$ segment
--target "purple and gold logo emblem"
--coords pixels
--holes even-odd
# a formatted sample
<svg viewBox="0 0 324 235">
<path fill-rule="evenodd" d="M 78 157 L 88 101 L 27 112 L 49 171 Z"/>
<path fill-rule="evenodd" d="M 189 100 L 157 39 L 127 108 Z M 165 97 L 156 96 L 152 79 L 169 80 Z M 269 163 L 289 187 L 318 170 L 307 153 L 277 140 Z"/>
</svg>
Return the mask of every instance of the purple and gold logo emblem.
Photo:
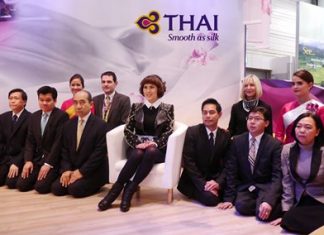
<svg viewBox="0 0 324 235">
<path fill-rule="evenodd" d="M 152 34 L 156 34 L 160 31 L 160 27 L 158 24 L 159 19 L 160 21 L 160 16 L 158 12 L 156 11 L 151 11 L 148 15 L 144 15 L 138 18 L 136 22 L 137 26 L 142 29 L 145 30 L 149 30 L 147 31 Z"/>
</svg>

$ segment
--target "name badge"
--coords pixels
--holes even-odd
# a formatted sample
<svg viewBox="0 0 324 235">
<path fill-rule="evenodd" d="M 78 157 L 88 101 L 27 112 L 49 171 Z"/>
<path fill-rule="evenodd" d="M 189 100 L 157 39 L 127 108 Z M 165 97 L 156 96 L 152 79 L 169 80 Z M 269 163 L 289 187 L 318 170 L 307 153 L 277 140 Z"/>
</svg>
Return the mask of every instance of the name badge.
<svg viewBox="0 0 324 235">
<path fill-rule="evenodd" d="M 252 185 L 248 188 L 249 192 L 252 192 L 257 188 L 253 185 Z"/>
</svg>

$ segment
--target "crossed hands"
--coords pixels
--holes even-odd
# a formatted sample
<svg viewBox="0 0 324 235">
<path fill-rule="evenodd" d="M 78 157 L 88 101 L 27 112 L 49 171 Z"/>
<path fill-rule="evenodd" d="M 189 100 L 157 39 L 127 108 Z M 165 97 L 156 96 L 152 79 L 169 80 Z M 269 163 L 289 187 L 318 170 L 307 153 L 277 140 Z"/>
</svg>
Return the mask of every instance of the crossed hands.
<svg viewBox="0 0 324 235">
<path fill-rule="evenodd" d="M 218 183 L 214 180 L 210 180 L 206 182 L 204 188 L 205 191 L 209 191 L 210 192 L 216 196 L 220 195 L 219 194 L 219 191 L 220 187 Z"/>
<path fill-rule="evenodd" d="M 143 149 L 143 150 L 151 146 L 153 146 L 157 147 L 157 144 L 153 141 L 146 141 L 144 142 L 139 144 L 135 146 L 137 149 Z"/>
<path fill-rule="evenodd" d="M 67 188 L 68 186 L 69 185 L 73 183 L 79 179 L 81 179 L 83 176 L 78 169 L 77 170 L 71 171 L 67 171 L 63 172 L 63 173 L 60 178 L 60 182 L 63 187 Z"/>
</svg>

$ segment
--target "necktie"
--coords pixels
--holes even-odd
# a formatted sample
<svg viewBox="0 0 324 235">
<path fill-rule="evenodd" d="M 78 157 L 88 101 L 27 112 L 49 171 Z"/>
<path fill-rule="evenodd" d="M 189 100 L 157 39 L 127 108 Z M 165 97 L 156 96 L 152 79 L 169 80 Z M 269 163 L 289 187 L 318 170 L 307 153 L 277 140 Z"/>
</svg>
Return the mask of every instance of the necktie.
<svg viewBox="0 0 324 235">
<path fill-rule="evenodd" d="M 48 119 L 48 114 L 47 113 L 43 113 L 42 115 L 41 122 L 41 133 L 43 137 L 44 132 Z"/>
<path fill-rule="evenodd" d="M 214 145 L 214 133 L 212 132 L 210 132 L 209 136 L 209 140 L 211 148 L 213 149 Z"/>
<path fill-rule="evenodd" d="M 253 136 L 250 141 L 250 146 L 248 159 L 250 163 L 252 174 L 254 169 L 255 164 L 256 152 L 256 140 Z"/>
<path fill-rule="evenodd" d="M 84 128 L 84 120 L 82 119 L 80 119 L 78 123 L 77 132 L 77 141 L 76 150 L 78 149 L 80 142 L 81 138 Z"/>
<path fill-rule="evenodd" d="M 108 117 L 111 103 L 110 101 L 110 97 L 108 96 L 107 95 L 104 101 L 103 114 L 103 120 L 106 122 L 108 122 Z"/>
<path fill-rule="evenodd" d="M 16 114 L 12 116 L 12 123 L 11 128 L 13 129 L 17 121 L 18 117 Z"/>
<path fill-rule="evenodd" d="M 18 118 L 19 117 L 15 114 L 14 116 L 13 114 L 12 121 L 15 122 L 16 122 Z"/>
</svg>

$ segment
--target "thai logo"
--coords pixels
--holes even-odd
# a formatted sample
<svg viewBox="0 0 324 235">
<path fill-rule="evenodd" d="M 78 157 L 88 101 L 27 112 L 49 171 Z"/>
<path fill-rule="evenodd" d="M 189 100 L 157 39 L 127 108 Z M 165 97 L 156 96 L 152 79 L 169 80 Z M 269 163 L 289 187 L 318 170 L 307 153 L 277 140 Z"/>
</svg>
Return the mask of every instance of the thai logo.
<svg viewBox="0 0 324 235">
<path fill-rule="evenodd" d="M 145 30 L 149 30 L 147 31 L 152 34 L 156 34 L 160 31 L 160 27 L 158 24 L 159 19 L 160 21 L 160 16 L 158 12 L 156 11 L 151 11 L 148 15 L 144 15 L 138 18 L 136 22 L 137 26 L 142 29 Z"/>
</svg>

